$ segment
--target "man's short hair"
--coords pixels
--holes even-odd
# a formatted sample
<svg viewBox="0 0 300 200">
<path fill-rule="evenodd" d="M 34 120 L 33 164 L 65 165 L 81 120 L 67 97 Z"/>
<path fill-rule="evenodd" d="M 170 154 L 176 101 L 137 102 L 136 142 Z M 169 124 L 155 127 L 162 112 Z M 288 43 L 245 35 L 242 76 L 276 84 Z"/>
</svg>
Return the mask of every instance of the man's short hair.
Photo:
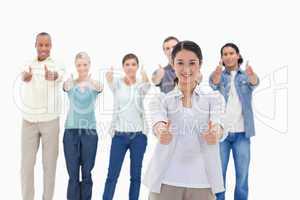
<svg viewBox="0 0 300 200">
<path fill-rule="evenodd" d="M 172 40 L 174 40 L 178 42 L 180 41 L 176 38 L 177 37 L 171 36 L 167 37 L 163 42 L 163 44 L 164 44 L 169 41 Z"/>
<path fill-rule="evenodd" d="M 51 42 L 51 37 L 49 33 L 45 32 L 41 32 L 37 34 L 36 37 L 36 42 L 37 42 L 38 37 L 42 36 L 46 36 L 49 37 L 49 38 Z"/>
</svg>

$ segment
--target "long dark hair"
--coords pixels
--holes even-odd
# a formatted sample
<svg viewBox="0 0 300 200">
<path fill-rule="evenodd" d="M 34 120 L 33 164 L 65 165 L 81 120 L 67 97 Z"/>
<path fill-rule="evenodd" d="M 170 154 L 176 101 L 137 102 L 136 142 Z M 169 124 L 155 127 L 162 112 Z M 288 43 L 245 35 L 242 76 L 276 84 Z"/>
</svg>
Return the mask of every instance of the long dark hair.
<svg viewBox="0 0 300 200">
<path fill-rule="evenodd" d="M 199 60 L 200 65 L 201 64 L 203 59 L 203 57 L 201 49 L 198 44 L 192 41 L 182 41 L 178 43 L 177 43 L 173 49 L 171 54 L 172 62 L 174 65 L 174 60 L 178 52 L 182 51 L 183 50 L 187 50 L 192 52 L 195 53 Z M 178 84 L 178 79 L 177 76 L 174 80 L 175 84 Z"/>
</svg>

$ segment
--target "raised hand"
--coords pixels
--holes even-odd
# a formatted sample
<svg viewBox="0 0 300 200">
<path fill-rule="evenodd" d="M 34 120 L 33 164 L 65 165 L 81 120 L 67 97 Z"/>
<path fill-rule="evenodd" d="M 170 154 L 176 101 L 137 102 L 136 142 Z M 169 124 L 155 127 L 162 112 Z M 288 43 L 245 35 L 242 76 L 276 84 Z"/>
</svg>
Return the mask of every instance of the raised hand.
<svg viewBox="0 0 300 200">
<path fill-rule="evenodd" d="M 207 144 L 212 145 L 217 144 L 219 140 L 222 136 L 222 132 L 223 132 L 222 128 L 217 124 L 213 125 L 211 121 L 209 121 L 208 124 L 208 130 L 204 132 L 201 136 L 207 143 Z"/>
<path fill-rule="evenodd" d="M 114 69 L 112 65 L 109 70 L 106 74 L 106 78 L 108 83 L 112 83 L 113 81 L 113 79 Z"/>
<path fill-rule="evenodd" d="M 219 65 L 218 65 L 213 73 L 212 81 L 214 85 L 215 84 L 216 85 L 220 83 L 222 73 L 223 67 L 223 62 L 224 61 L 220 60 Z"/>
<path fill-rule="evenodd" d="M 246 67 L 245 72 L 248 77 L 250 82 L 252 85 L 256 85 L 257 81 L 257 77 L 253 70 L 253 68 L 249 65 L 249 61 L 246 62 Z"/>
<path fill-rule="evenodd" d="M 143 83 L 144 82 L 149 82 L 149 81 L 146 71 L 145 72 L 144 67 L 142 64 L 141 69 L 141 71 L 140 71 Z"/>
<path fill-rule="evenodd" d="M 31 81 L 33 75 L 31 66 L 27 67 L 29 68 L 28 72 L 24 70 L 22 73 L 22 79 L 24 82 L 28 82 Z"/>
<path fill-rule="evenodd" d="M 254 75 L 254 72 L 252 68 L 249 64 L 249 61 L 247 61 L 246 64 L 246 70 L 245 71 L 248 76 L 250 76 Z"/>
<path fill-rule="evenodd" d="M 160 64 L 159 67 L 155 72 L 152 77 L 152 82 L 156 85 L 160 83 L 165 74 L 165 70 L 164 69 Z"/>
<path fill-rule="evenodd" d="M 97 91 L 100 92 L 104 89 L 103 88 L 99 81 L 94 80 L 91 78 L 91 74 L 89 74 L 88 77 L 88 82 L 91 88 L 92 89 Z"/>
<path fill-rule="evenodd" d="M 165 73 L 165 71 L 163 67 L 159 64 L 159 68 L 157 72 L 157 76 L 161 79 L 162 79 Z"/>
<path fill-rule="evenodd" d="M 71 74 L 69 78 L 64 82 L 63 87 L 65 91 L 69 91 L 74 85 L 74 81 L 73 74 Z"/>
<path fill-rule="evenodd" d="M 45 75 L 45 80 L 51 81 L 55 81 L 58 77 L 58 73 L 54 71 L 51 71 L 49 70 L 47 65 L 45 63 L 44 67 Z"/>
<path fill-rule="evenodd" d="M 156 136 L 157 136 L 160 143 L 161 144 L 167 145 L 168 144 L 171 142 L 172 138 L 173 137 L 171 132 L 170 130 L 171 122 L 169 121 L 166 123 L 162 122 L 158 122 L 155 126 L 154 128 Z"/>
</svg>

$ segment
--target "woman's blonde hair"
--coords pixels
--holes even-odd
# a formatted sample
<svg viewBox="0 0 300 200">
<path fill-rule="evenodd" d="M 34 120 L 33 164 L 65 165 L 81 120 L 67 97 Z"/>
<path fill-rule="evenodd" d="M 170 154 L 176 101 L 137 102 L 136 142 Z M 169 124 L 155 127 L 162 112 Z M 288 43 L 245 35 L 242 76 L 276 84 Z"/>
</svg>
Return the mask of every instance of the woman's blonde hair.
<svg viewBox="0 0 300 200">
<path fill-rule="evenodd" d="M 75 59 L 75 63 L 77 59 L 86 59 L 90 65 L 91 63 L 90 56 L 85 52 L 80 52 L 76 54 Z"/>
</svg>

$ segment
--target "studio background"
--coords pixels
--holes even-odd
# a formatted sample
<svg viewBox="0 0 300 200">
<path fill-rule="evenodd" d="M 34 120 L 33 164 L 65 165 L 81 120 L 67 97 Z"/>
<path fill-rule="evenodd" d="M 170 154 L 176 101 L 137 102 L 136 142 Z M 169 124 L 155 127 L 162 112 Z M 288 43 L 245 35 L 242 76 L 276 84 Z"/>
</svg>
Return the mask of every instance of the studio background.
<svg viewBox="0 0 300 200">
<path fill-rule="evenodd" d="M 112 95 L 104 78 L 104 74 L 112 64 L 120 72 L 122 58 L 126 53 L 135 52 L 146 69 L 149 78 L 159 64 L 166 65 L 167 61 L 162 50 L 162 41 L 168 36 L 173 35 L 182 40 L 193 40 L 199 44 L 203 52 L 204 61 L 201 69 L 204 76 L 203 85 L 207 85 L 208 76 L 216 67 L 220 58 L 220 48 L 227 42 L 237 43 L 245 60 L 249 60 L 250 64 L 261 79 L 261 83 L 254 93 L 253 100 L 257 136 L 252 139 L 251 161 L 249 183 L 249 200 L 276 199 L 293 199 L 298 196 L 299 178 L 299 130 L 298 126 L 299 110 L 299 91 L 297 87 L 299 82 L 299 10 L 296 1 L 236 1 L 232 0 L 224 1 L 139 1 L 135 0 L 113 1 L 18 1 L 12 0 L 0 2 L 0 21 L 1 95 L 0 102 L 1 109 L 0 169 L 0 199 L 21 199 L 20 177 L 21 115 L 19 108 L 19 69 L 36 56 L 34 45 L 36 33 L 45 31 L 51 34 L 53 44 L 52 57 L 62 62 L 66 68 L 66 77 L 75 72 L 74 61 L 75 54 L 84 50 L 91 56 L 93 76 L 105 84 L 104 92 L 98 98 L 96 111 L 99 130 L 99 141 L 96 162 L 93 172 L 93 199 L 101 199 L 107 172 L 111 138 L 106 131 L 110 124 L 112 109 Z M 64 104 L 61 116 L 60 149 L 57 169 L 55 199 L 66 199 L 66 193 L 68 177 L 65 165 L 62 145 L 63 127 L 68 108 L 68 101 L 64 93 Z M 119 200 L 128 199 L 129 181 L 129 151 L 124 162 L 116 190 L 115 199 Z M 41 199 L 42 190 L 41 147 L 37 159 L 35 171 L 36 199 Z M 227 197 L 232 200 L 235 180 L 233 161 L 231 157 L 227 178 Z M 147 151 L 145 155 L 143 173 L 146 169 L 157 140 L 149 133 Z M 148 102 L 158 91 L 153 86 L 148 95 L 146 101 L 146 111 Z M 147 200 L 148 190 L 142 185 L 140 199 Z"/>
</svg>

